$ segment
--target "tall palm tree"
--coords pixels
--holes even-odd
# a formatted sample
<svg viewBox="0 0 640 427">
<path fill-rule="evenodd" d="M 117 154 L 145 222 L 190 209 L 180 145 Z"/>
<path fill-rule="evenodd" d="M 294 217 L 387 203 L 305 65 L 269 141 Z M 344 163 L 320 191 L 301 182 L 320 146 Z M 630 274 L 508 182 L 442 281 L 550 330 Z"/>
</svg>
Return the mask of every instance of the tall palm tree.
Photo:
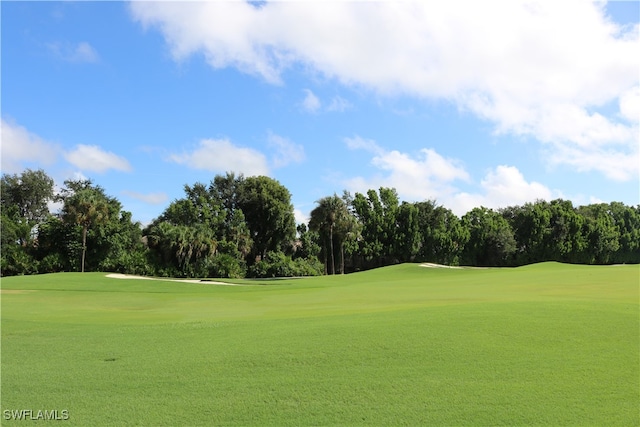
<svg viewBox="0 0 640 427">
<path fill-rule="evenodd" d="M 325 197 L 315 202 L 319 205 L 311 211 L 310 217 L 309 228 L 320 233 L 319 234 L 325 237 L 324 241 L 328 236 L 331 260 L 331 274 L 335 274 L 334 233 L 338 225 L 338 230 L 342 230 L 341 224 L 346 221 L 349 214 L 346 205 L 343 200 L 335 194 L 332 196 Z M 325 261 L 325 271 L 327 270 L 326 266 L 327 262 Z M 325 248 L 325 260 L 327 252 Z M 340 234 L 338 237 L 343 238 Z"/>
<path fill-rule="evenodd" d="M 82 226 L 82 248 L 81 271 L 84 272 L 85 268 L 86 249 L 87 249 L 86 241 L 88 229 L 95 224 L 103 224 L 107 222 L 109 218 L 109 208 L 106 199 L 96 192 L 91 189 L 84 189 L 77 192 L 67 199 L 63 208 L 63 220 Z"/>
</svg>

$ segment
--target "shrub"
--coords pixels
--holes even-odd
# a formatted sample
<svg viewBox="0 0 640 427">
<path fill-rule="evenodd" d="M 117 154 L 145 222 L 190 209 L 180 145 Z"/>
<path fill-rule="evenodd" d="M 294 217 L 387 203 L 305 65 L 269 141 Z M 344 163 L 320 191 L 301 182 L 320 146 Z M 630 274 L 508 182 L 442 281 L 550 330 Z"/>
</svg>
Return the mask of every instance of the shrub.
<svg viewBox="0 0 640 427">
<path fill-rule="evenodd" d="M 207 277 L 232 278 L 240 278 L 244 277 L 246 269 L 244 262 L 233 256 L 225 253 L 220 253 L 207 261 L 208 272 Z"/>
<path fill-rule="evenodd" d="M 266 253 L 265 259 L 258 262 L 249 268 L 247 272 L 247 277 L 262 278 L 285 277 L 308 276 L 318 275 L 322 274 L 323 266 L 316 258 L 307 259 L 299 258 L 294 261 L 290 257 L 279 251 L 275 251 Z"/>
<path fill-rule="evenodd" d="M 0 261 L 0 275 L 5 276 L 32 274 L 38 273 L 38 261 L 31 256 L 24 247 L 16 245 L 7 245 L 2 248 L 2 253 Z"/>
</svg>

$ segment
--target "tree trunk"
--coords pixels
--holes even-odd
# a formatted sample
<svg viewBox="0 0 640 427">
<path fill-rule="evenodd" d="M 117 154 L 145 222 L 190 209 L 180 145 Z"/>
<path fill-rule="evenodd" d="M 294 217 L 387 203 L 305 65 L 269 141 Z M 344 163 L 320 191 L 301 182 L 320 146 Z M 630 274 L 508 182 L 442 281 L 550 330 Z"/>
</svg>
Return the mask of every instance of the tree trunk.
<svg viewBox="0 0 640 427">
<path fill-rule="evenodd" d="M 334 255 L 333 236 L 333 223 L 330 227 L 330 238 L 331 254 L 332 270 L 331 274 L 334 275 L 335 275 L 335 260 Z"/>
<path fill-rule="evenodd" d="M 324 248 L 323 252 L 324 258 L 324 274 L 327 275 L 328 275 L 328 258 L 327 251 L 326 240 L 324 239 L 322 239 L 323 243 L 323 248 Z"/>
<path fill-rule="evenodd" d="M 341 244 L 341 274 L 344 274 L 344 264 L 345 266 L 344 257 L 344 240 Z"/>
<path fill-rule="evenodd" d="M 85 263 L 86 245 L 86 240 L 87 230 L 87 226 L 83 226 L 83 248 L 81 266 L 81 272 L 85 273 L 84 272 Z"/>
</svg>

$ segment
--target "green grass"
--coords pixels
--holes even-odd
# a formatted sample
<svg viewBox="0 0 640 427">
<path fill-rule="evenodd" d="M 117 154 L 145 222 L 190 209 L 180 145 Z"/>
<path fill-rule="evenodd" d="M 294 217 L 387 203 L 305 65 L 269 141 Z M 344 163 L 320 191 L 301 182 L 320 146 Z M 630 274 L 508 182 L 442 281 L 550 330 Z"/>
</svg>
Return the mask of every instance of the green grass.
<svg viewBox="0 0 640 427">
<path fill-rule="evenodd" d="M 639 296 L 640 270 L 638 266 L 592 267 L 547 263 L 518 268 L 476 270 L 430 269 L 408 264 L 344 276 L 266 281 L 242 281 L 255 286 L 235 287 L 155 281 L 109 279 L 98 273 L 78 273 L 2 278 L 1 410 L 68 410 L 69 418 L 60 425 L 279 425 L 562 425 L 640 425 L 640 327 Z M 2 412 L 2 425 L 43 424 L 47 422 L 6 421 Z"/>
</svg>

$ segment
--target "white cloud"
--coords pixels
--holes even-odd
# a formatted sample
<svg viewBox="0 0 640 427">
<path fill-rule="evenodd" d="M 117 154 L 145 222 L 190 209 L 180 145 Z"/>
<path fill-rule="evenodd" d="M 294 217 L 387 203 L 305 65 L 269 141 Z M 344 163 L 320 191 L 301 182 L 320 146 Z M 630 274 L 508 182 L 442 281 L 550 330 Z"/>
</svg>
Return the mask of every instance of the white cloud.
<svg viewBox="0 0 640 427">
<path fill-rule="evenodd" d="M 65 153 L 65 157 L 67 161 L 81 170 L 103 173 L 111 169 L 127 172 L 132 170 L 131 166 L 126 159 L 111 152 L 105 151 L 101 148 L 95 145 L 88 145 L 78 144 L 74 150 Z"/>
<path fill-rule="evenodd" d="M 130 3 L 132 17 L 146 27 L 159 27 L 174 57 L 178 61 L 201 52 L 213 68 L 232 67 L 279 84 L 283 70 L 296 64 L 345 84 L 366 87 L 378 93 L 391 95 L 402 94 L 428 99 L 439 98 L 455 103 L 458 107 L 493 123 L 497 132 L 529 135 L 541 141 L 556 161 L 579 170 L 595 170 L 609 177 L 617 175 L 610 167 L 596 167 L 588 161 L 578 163 L 553 154 L 567 148 L 585 154 L 577 157 L 588 159 L 593 146 L 607 146 L 606 153 L 629 154 L 639 135 L 637 125 L 617 122 L 619 116 L 633 120 L 637 106 L 636 95 L 626 95 L 638 86 L 640 27 L 618 26 L 607 18 L 603 1 L 564 0 L 560 2 L 539 1 L 490 0 L 482 2 L 430 2 L 268 2 L 257 8 L 246 2 Z M 597 109 L 620 99 L 620 116 L 592 113 Z M 307 95 L 310 111 L 318 111 L 321 102 L 309 91 Z M 637 178 L 637 169 L 624 175 L 624 179 Z"/>
<path fill-rule="evenodd" d="M 243 174 L 248 176 L 259 175 L 268 175 L 269 173 L 266 157 L 260 152 L 250 148 L 236 146 L 227 139 L 205 139 L 200 141 L 199 146 L 191 152 L 180 154 L 172 154 L 168 159 L 179 164 L 183 164 L 191 168 L 205 170 L 215 172 L 223 172 L 230 171 Z"/>
<path fill-rule="evenodd" d="M 626 119 L 631 122 L 635 122 L 636 123 L 640 122 L 640 86 L 636 86 L 621 95 L 619 101 L 619 107 L 621 115 Z"/>
<path fill-rule="evenodd" d="M 309 215 L 304 213 L 303 211 L 297 208 L 294 209 L 294 214 L 295 222 L 296 224 L 300 224 L 304 223 L 304 224 L 308 225 L 309 219 Z"/>
<path fill-rule="evenodd" d="M 461 192 L 453 183 L 458 182 L 472 183 L 469 175 L 458 160 L 444 157 L 432 149 L 423 148 L 417 153 L 412 155 L 394 150 L 388 151 L 381 147 L 374 141 L 355 136 L 351 138 L 345 138 L 346 145 L 353 150 L 365 150 L 374 155 L 370 163 L 380 171 L 375 176 L 366 178 L 361 176 L 348 179 L 342 183 L 351 191 L 363 193 L 370 189 L 377 189 L 381 187 L 391 187 L 396 189 L 402 200 L 417 201 L 435 199 L 458 215 L 462 215 L 474 207 L 482 206 L 496 208 L 522 204 L 540 199 L 548 200 L 563 196 L 557 191 L 553 191 L 541 183 L 535 182 L 528 182 L 516 167 L 501 165 L 489 171 L 479 184 L 481 191 L 477 193 Z"/>
<path fill-rule="evenodd" d="M 286 138 L 275 134 L 271 132 L 269 132 L 267 140 L 269 147 L 275 150 L 272 156 L 272 163 L 274 168 L 279 168 L 287 165 L 291 163 L 300 163 L 304 161 L 305 157 L 304 147 L 300 144 L 296 144 Z"/>
<path fill-rule="evenodd" d="M 345 99 L 339 96 L 332 97 L 331 103 L 327 107 L 327 111 L 334 112 L 343 112 L 349 110 L 353 107 L 351 103 Z"/>
<path fill-rule="evenodd" d="M 329 103 L 323 109 L 323 103 L 318 96 L 316 96 L 310 89 L 303 89 L 306 95 L 301 104 L 304 111 L 311 113 L 316 113 L 322 110 L 329 112 L 344 112 L 353 108 L 352 104 L 347 100 L 339 96 L 334 96 Z"/>
<path fill-rule="evenodd" d="M 54 42 L 47 44 L 48 49 L 58 58 L 64 61 L 76 63 L 93 63 L 98 62 L 100 58 L 96 50 L 87 42 L 81 42 L 76 44 L 59 42 Z"/>
<path fill-rule="evenodd" d="M 68 179 L 71 179 L 75 181 L 86 181 L 90 179 L 86 176 L 80 171 L 74 171 L 74 172 L 70 174 L 70 178 Z"/>
<path fill-rule="evenodd" d="M 624 150 L 620 149 L 617 150 L 610 147 L 593 147 L 583 148 L 567 144 L 560 144 L 556 146 L 554 151 L 550 153 L 551 163 L 559 165 L 566 164 L 573 166 L 577 171 L 596 171 L 600 172 L 608 178 L 614 181 L 627 181 L 634 178 L 638 179 L 638 172 L 640 169 L 640 153 L 637 141 L 635 145 L 631 145 Z"/>
<path fill-rule="evenodd" d="M 350 150 L 354 150 L 361 149 L 368 151 L 374 154 L 383 154 L 385 150 L 380 147 L 374 140 L 368 139 L 363 138 L 358 135 L 353 135 L 355 136 L 350 138 L 348 137 L 344 138 L 345 143 Z"/>
<path fill-rule="evenodd" d="M 352 150 L 362 149 L 373 154 L 371 164 L 381 172 L 371 178 L 357 177 L 349 179 L 344 183 L 350 190 L 362 192 L 372 188 L 376 189 L 383 186 L 395 188 L 401 197 L 411 200 L 422 200 L 439 197 L 449 194 L 454 190 L 450 183 L 459 180 L 468 182 L 469 176 L 458 160 L 443 157 L 432 149 L 422 149 L 413 156 L 396 150 L 388 151 L 381 147 L 374 141 L 356 136 L 352 138 L 345 138 L 346 146 Z"/>
<path fill-rule="evenodd" d="M 26 163 L 33 163 L 37 165 L 50 165 L 55 162 L 59 149 L 56 145 L 43 139 L 25 128 L 12 122 L 1 118 L 1 167 L 3 173 L 15 173 L 24 169 Z"/>
<path fill-rule="evenodd" d="M 304 89 L 305 94 L 306 94 L 304 99 L 302 102 L 302 106 L 304 110 L 308 112 L 313 113 L 317 112 L 321 108 L 321 103 L 319 99 L 312 91 L 308 89 Z"/>
<path fill-rule="evenodd" d="M 165 203 L 168 199 L 168 194 L 161 192 L 151 193 L 145 194 L 126 190 L 121 193 L 127 196 L 132 198 L 143 202 L 148 204 L 157 205 Z"/>
<path fill-rule="evenodd" d="M 462 215 L 475 207 L 483 206 L 496 209 L 516 205 L 522 205 L 528 202 L 534 202 L 539 199 L 548 200 L 562 196 L 557 191 L 553 191 L 542 184 L 537 182 L 528 182 L 517 168 L 512 166 L 501 165 L 487 173 L 480 183 L 481 193 L 472 193 L 460 192 L 448 195 L 442 203 L 458 215 Z"/>
</svg>

